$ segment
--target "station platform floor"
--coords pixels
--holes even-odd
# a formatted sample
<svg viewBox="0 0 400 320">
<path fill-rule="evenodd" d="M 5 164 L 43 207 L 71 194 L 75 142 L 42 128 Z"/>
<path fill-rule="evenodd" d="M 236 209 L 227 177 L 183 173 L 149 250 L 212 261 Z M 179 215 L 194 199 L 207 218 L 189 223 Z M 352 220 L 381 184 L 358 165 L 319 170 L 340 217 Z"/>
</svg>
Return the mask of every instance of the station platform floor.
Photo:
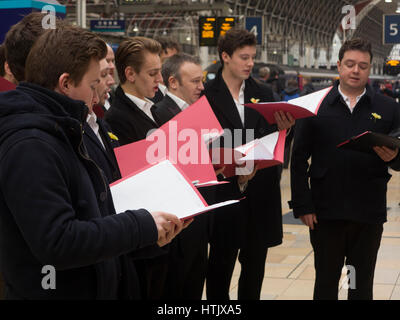
<svg viewBox="0 0 400 320">
<path fill-rule="evenodd" d="M 309 239 L 308 227 L 304 226 L 299 219 L 294 219 L 286 201 L 291 199 L 290 190 L 289 170 L 284 169 L 281 181 L 284 237 L 282 245 L 269 249 L 265 269 L 265 276 L 261 296 L 261 300 L 312 300 L 315 275 L 313 252 Z M 388 209 L 388 221 L 384 225 L 384 230 L 376 266 L 374 281 L 374 300 L 400 300 L 400 177 L 400 172 L 393 172 L 388 185 L 387 205 Z M 237 285 L 240 272 L 240 265 L 237 261 L 230 287 L 230 299 L 237 300 Z M 339 300 L 347 300 L 347 290 L 340 285 Z M 340 283 L 343 285 L 346 272 L 344 268 Z"/>
</svg>

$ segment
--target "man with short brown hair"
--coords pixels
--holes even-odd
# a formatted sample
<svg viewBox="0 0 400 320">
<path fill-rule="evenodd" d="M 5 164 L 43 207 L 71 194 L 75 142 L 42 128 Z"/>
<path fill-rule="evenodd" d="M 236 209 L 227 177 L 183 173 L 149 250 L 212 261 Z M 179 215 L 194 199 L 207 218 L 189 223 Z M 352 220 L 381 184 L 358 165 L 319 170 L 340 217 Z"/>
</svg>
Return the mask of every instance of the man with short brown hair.
<svg viewBox="0 0 400 320">
<path fill-rule="evenodd" d="M 264 276 L 266 259 L 268 248 L 279 245 L 283 240 L 280 184 L 280 171 L 277 166 L 258 170 L 255 165 L 253 172 L 243 175 L 237 175 L 227 179 L 230 183 L 217 189 L 217 202 L 232 198 L 247 197 L 238 204 L 227 208 L 218 209 L 212 214 L 213 226 L 211 235 L 209 260 L 206 284 L 208 299 L 229 299 L 229 289 L 237 256 L 241 265 L 241 269 L 238 287 L 238 299 L 247 300 L 259 300 Z M 205 94 L 219 122 L 226 133 L 240 133 L 240 139 L 221 139 L 225 148 L 233 148 L 264 136 L 277 130 L 287 129 L 294 124 L 294 119 L 288 114 L 282 112 L 276 113 L 277 125 L 269 125 L 265 119 L 253 109 L 244 107 L 244 103 L 250 103 L 254 98 L 262 102 L 274 101 L 272 90 L 259 81 L 252 78 L 251 74 L 256 54 L 256 39 L 253 33 L 243 29 L 231 29 L 218 41 L 218 50 L 222 67 L 217 73 L 216 78 L 205 84 Z"/>
<path fill-rule="evenodd" d="M 296 127 L 291 162 L 291 180 L 292 200 L 290 204 L 294 211 L 294 215 L 310 228 L 310 240 L 314 250 L 315 272 L 314 300 L 338 300 L 338 286 L 344 264 L 349 268 L 349 285 L 348 300 L 373 299 L 373 283 L 375 266 L 383 230 L 383 224 L 387 218 L 386 194 L 388 182 L 391 176 L 388 172 L 388 166 L 395 170 L 400 170 L 400 160 L 398 149 L 393 150 L 385 147 L 377 146 L 371 148 L 370 153 L 339 149 L 337 145 L 353 136 L 359 135 L 366 131 L 388 134 L 400 126 L 400 118 L 398 104 L 391 99 L 374 92 L 368 84 L 368 79 L 371 69 L 372 55 L 370 43 L 360 38 L 346 41 L 340 50 L 338 63 L 339 79 L 321 103 L 317 116 L 299 120 Z"/>
<path fill-rule="evenodd" d="M 162 81 L 161 74 L 161 61 L 159 55 L 161 51 L 161 45 L 155 40 L 143 37 L 134 37 L 122 42 L 116 52 L 116 67 L 121 84 L 117 87 L 111 107 L 105 114 L 105 119 L 119 139 L 120 144 L 123 145 L 140 140 L 145 139 L 150 130 L 158 128 L 152 110 L 153 102 L 150 100 L 158 90 L 158 84 Z M 165 255 L 167 253 L 166 248 L 154 250 L 154 258 L 140 260 L 136 261 L 136 265 L 141 283 L 142 294 L 145 299 L 161 299 L 164 288 L 164 283 L 167 270 Z"/>
<path fill-rule="evenodd" d="M 35 42 L 26 61 L 26 82 L 19 85 L 16 90 L 0 94 L 0 264 L 6 286 L 7 299 L 95 299 L 140 298 L 135 269 L 127 254 L 138 249 L 157 243 L 162 246 L 169 242 L 183 227 L 182 222 L 174 215 L 158 212 L 151 214 L 145 210 L 128 210 L 116 215 L 107 181 L 95 162 L 89 158 L 82 140 L 82 126 L 88 111 L 87 106 L 98 101 L 97 88 L 99 81 L 99 61 L 106 56 L 106 47 L 103 41 L 95 35 L 80 28 L 69 26 L 64 26 L 46 32 Z M 50 270 L 51 281 L 49 285 L 45 270 Z"/>
</svg>

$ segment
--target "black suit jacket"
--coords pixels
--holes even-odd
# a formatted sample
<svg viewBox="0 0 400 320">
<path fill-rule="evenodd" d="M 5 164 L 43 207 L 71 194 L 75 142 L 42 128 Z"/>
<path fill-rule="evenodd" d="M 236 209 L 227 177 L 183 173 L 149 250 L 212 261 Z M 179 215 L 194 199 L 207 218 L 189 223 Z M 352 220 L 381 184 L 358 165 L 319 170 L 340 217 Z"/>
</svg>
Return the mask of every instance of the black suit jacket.
<svg viewBox="0 0 400 320">
<path fill-rule="evenodd" d="M 110 134 L 111 130 L 107 124 L 101 119 L 96 119 L 99 126 L 99 132 L 103 142 L 104 148 L 101 143 L 87 122 L 85 122 L 84 127 L 84 134 L 83 136 L 85 145 L 89 155 L 103 171 L 109 183 L 111 183 L 121 178 L 121 176 L 116 158 L 113 149 L 119 146 L 118 140 L 111 138 Z"/>
<path fill-rule="evenodd" d="M 195 217 L 193 222 L 176 237 L 170 245 L 179 247 L 180 253 L 184 256 L 191 253 L 191 251 L 207 246 L 208 240 L 209 227 L 208 220 L 208 214 L 206 213 Z M 159 126 L 161 126 L 170 120 L 181 111 L 181 110 L 174 100 L 167 95 L 165 95 L 163 100 L 154 105 L 152 109 L 152 113 Z M 214 188 L 200 188 L 199 190 L 208 204 L 214 204 Z M 187 262 L 192 264 L 192 261 Z"/>
<path fill-rule="evenodd" d="M 121 86 L 118 86 L 116 90 L 114 99 L 110 108 L 106 113 L 104 118 L 111 127 L 114 133 L 118 136 L 120 145 L 124 145 L 130 143 L 140 140 L 145 139 L 149 131 L 158 127 L 158 125 L 151 119 L 134 103 L 126 96 Z"/>
<path fill-rule="evenodd" d="M 296 217 L 306 214 L 316 213 L 318 218 L 348 220 L 365 223 L 381 223 L 386 221 L 386 195 L 387 183 L 391 176 L 388 172 L 388 165 L 375 154 L 341 149 L 335 147 L 340 143 L 367 130 L 388 134 L 400 126 L 399 105 L 394 100 L 379 94 L 375 94 L 370 86 L 366 87 L 367 91 L 351 113 L 338 91 L 338 82 L 323 101 L 316 117 L 307 118 L 297 121 L 291 163 L 291 174 L 292 206 Z M 389 164 L 396 170 L 400 169 L 400 155 Z M 378 113 L 382 119 L 375 119 L 371 113 Z M 312 161 L 309 167 L 308 160 L 311 156 Z"/>
<path fill-rule="evenodd" d="M 154 117 L 159 126 L 167 122 L 180 112 L 181 112 L 181 110 L 177 104 L 175 102 L 169 95 L 165 95 L 163 99 L 155 104 L 153 106 L 151 110 L 152 113 Z"/>
<path fill-rule="evenodd" d="M 218 187 L 217 200 L 221 201 L 246 196 L 239 204 L 219 209 L 213 215 L 214 221 L 212 239 L 217 245 L 241 246 L 247 232 L 252 232 L 259 240 L 261 246 L 270 247 L 278 245 L 282 242 L 282 219 L 280 185 L 280 168 L 277 166 L 260 170 L 249 183 L 247 188 L 243 195 L 240 193 L 237 182 L 237 176 L 229 179 L 232 183 Z M 243 126 L 239 113 L 232 97 L 222 77 L 220 69 L 215 79 L 206 84 L 205 94 L 218 120 L 225 131 L 235 131 L 242 134 L 242 139 L 234 139 L 234 146 L 226 143 L 226 147 L 235 147 L 278 130 L 276 125 L 269 125 L 262 115 L 253 109 L 245 108 L 245 122 Z M 245 103 L 250 103 L 251 98 L 259 99 L 263 102 L 274 101 L 271 89 L 250 77 L 245 83 Z M 219 144 L 224 147 L 224 137 Z M 251 129 L 253 135 L 244 129 Z"/>
</svg>

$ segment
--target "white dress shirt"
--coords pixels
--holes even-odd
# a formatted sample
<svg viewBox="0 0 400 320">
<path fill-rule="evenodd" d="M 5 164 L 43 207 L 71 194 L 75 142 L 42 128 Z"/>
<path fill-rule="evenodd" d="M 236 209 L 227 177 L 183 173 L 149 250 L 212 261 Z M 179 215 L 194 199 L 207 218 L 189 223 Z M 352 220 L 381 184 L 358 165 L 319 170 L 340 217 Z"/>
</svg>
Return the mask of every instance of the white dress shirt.
<svg viewBox="0 0 400 320">
<path fill-rule="evenodd" d="M 341 90 L 339 84 L 338 89 L 338 90 L 343 99 L 347 105 L 351 113 L 352 113 L 355 107 L 364 94 L 366 93 L 366 89 L 364 89 L 363 93 L 360 95 L 356 97 L 356 103 L 352 108 L 351 105 L 350 98 L 345 95 L 344 94 Z"/>
<path fill-rule="evenodd" d="M 189 105 L 189 104 L 185 102 L 185 101 L 173 94 L 169 91 L 166 94 L 176 103 L 181 110 L 182 111 L 186 109 Z"/>
<path fill-rule="evenodd" d="M 125 95 L 140 109 L 151 119 L 155 122 L 155 121 L 151 112 L 151 107 L 152 107 L 154 103 L 150 100 L 146 98 L 143 100 L 137 97 L 132 95 L 125 92 Z"/>
<path fill-rule="evenodd" d="M 243 126 L 244 124 L 245 117 L 244 104 L 244 95 L 245 85 L 245 81 L 243 81 L 239 92 L 238 100 L 234 99 L 234 101 L 238 110 Z"/>
<path fill-rule="evenodd" d="M 88 114 L 87 118 L 87 122 L 95 134 L 98 138 L 100 142 L 104 149 L 105 149 L 105 147 L 100 134 L 99 131 L 99 126 L 97 123 L 97 117 L 95 113 L 93 112 L 92 112 Z"/>
<path fill-rule="evenodd" d="M 166 86 L 160 83 L 159 82 L 158 87 L 159 89 L 164 96 L 165 96 L 168 91 Z"/>
</svg>

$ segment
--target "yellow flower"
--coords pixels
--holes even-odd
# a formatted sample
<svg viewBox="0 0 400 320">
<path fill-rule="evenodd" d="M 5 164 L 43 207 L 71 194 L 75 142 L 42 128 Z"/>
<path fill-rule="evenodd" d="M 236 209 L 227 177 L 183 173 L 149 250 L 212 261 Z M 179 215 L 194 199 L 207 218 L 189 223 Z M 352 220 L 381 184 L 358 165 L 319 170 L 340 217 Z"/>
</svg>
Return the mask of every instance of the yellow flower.
<svg viewBox="0 0 400 320">
<path fill-rule="evenodd" d="M 113 140 L 119 141 L 117 140 L 119 140 L 118 137 L 111 132 L 108 132 L 109 137 Z"/>
<path fill-rule="evenodd" d="M 372 117 L 376 120 L 377 118 L 378 120 L 382 118 L 381 117 L 379 114 L 375 113 L 371 113 Z"/>
<path fill-rule="evenodd" d="M 250 101 L 253 103 L 257 103 L 261 100 L 259 99 L 251 98 Z"/>
</svg>

